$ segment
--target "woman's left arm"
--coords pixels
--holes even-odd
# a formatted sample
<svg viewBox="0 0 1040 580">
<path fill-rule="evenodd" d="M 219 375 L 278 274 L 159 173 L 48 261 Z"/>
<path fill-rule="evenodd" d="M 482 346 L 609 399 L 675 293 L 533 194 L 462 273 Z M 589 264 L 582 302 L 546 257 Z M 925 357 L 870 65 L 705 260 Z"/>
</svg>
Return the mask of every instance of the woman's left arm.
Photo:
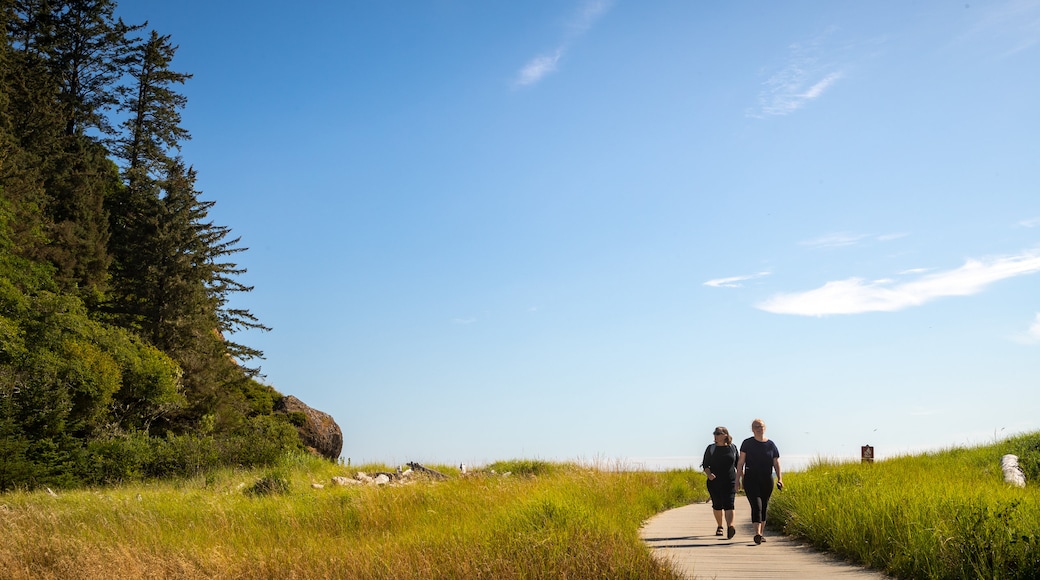
<svg viewBox="0 0 1040 580">
<path fill-rule="evenodd" d="M 742 451 L 739 454 L 739 458 L 737 463 L 736 472 L 736 477 L 734 487 L 734 491 L 739 492 L 741 488 L 742 484 L 744 466 L 746 459 L 746 452 Z"/>
</svg>

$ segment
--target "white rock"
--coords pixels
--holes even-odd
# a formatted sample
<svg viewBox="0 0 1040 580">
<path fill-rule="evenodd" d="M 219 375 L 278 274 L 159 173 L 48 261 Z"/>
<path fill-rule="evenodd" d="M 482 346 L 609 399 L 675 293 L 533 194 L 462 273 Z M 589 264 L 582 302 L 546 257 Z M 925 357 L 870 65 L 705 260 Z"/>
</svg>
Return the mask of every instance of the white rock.
<svg viewBox="0 0 1040 580">
<path fill-rule="evenodd" d="M 324 487 L 324 485 L 319 483 L 312 483 L 311 487 L 314 489 L 323 489 Z"/>
<path fill-rule="evenodd" d="M 331 478 L 333 485 L 348 486 L 353 486 L 360 485 L 363 483 L 356 479 L 351 478 L 342 476 L 336 476 Z"/>
<path fill-rule="evenodd" d="M 1025 475 L 1018 463 L 1018 456 L 1011 454 L 1005 454 L 1001 460 L 1001 466 L 1005 482 L 1018 487 L 1026 487 Z"/>
<path fill-rule="evenodd" d="M 373 482 L 378 485 L 384 485 L 390 482 L 390 478 L 384 474 L 380 474 L 374 478 Z"/>
</svg>

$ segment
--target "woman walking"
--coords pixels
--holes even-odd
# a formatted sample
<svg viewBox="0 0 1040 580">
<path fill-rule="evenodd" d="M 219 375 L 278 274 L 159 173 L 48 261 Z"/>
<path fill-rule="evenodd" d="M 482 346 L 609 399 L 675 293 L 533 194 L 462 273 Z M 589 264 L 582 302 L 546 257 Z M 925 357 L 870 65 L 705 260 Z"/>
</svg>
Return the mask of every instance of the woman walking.
<svg viewBox="0 0 1040 580">
<path fill-rule="evenodd" d="M 733 489 L 738 490 L 743 487 L 751 509 L 751 516 L 755 531 L 754 541 L 758 545 L 765 541 L 764 534 L 769 499 L 772 492 L 773 482 L 772 473 L 775 469 L 777 490 L 783 488 L 779 451 L 775 443 L 765 436 L 766 425 L 762 419 L 755 419 L 752 424 L 753 437 L 745 439 L 740 446 L 740 454 L 736 469 L 738 478 Z"/>
<path fill-rule="evenodd" d="M 731 539 L 735 534 L 734 517 L 738 454 L 727 428 L 719 426 L 713 432 L 714 442 L 705 449 L 702 467 L 707 479 L 707 488 L 711 498 L 714 517 L 718 526 L 716 532 L 717 536 L 723 536 L 723 514 L 727 527 L 727 538 Z"/>
</svg>

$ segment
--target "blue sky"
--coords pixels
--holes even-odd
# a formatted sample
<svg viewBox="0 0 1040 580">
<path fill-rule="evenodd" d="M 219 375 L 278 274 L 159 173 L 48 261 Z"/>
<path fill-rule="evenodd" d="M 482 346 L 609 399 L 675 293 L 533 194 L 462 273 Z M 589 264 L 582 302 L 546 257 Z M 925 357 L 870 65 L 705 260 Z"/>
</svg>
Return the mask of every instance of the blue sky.
<svg viewBox="0 0 1040 580">
<path fill-rule="evenodd" d="M 727 425 L 738 439 L 750 436 L 750 420 L 761 416 L 790 466 L 815 457 L 858 457 L 861 444 L 872 444 L 880 457 L 981 442 L 1040 428 L 1040 162 L 1040 1 L 946 2 L 647 2 L 587 0 L 496 3 L 469 1 L 299 3 L 184 0 L 174 3 L 123 0 L 116 14 L 170 35 L 179 48 L 173 69 L 195 75 L 182 90 L 190 100 L 182 120 L 194 137 L 182 147 L 218 223 L 231 227 L 250 251 L 237 256 L 254 291 L 238 300 L 274 330 L 234 337 L 263 351 L 266 382 L 334 416 L 345 433 L 344 457 L 357 462 L 475 464 L 510 458 L 623 462 L 657 468 L 696 464 L 716 425 Z"/>
</svg>

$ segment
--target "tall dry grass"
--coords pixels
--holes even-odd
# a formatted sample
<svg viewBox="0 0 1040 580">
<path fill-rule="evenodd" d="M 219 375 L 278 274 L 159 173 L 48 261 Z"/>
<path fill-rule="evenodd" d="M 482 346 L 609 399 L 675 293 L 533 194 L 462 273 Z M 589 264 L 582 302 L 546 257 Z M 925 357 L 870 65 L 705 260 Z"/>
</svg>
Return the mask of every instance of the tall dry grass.
<svg viewBox="0 0 1040 580">
<path fill-rule="evenodd" d="M 347 475 L 345 467 L 299 457 L 289 464 L 268 472 L 226 471 L 191 480 L 49 494 L 18 492 L 0 495 L 0 577 L 15 579 L 92 578 L 196 579 L 230 578 L 676 578 L 654 561 L 637 536 L 639 524 L 656 512 L 704 498 L 703 476 L 693 471 L 655 473 L 538 462 L 502 463 L 496 472 L 515 471 L 511 477 L 485 474 L 462 477 L 448 467 L 451 479 L 388 487 L 310 487 L 313 482 L 328 484 L 332 475 Z M 284 481 L 289 493 L 254 494 L 246 492 L 261 478 Z M 369 471 L 388 470 L 383 466 L 366 466 Z"/>
</svg>

